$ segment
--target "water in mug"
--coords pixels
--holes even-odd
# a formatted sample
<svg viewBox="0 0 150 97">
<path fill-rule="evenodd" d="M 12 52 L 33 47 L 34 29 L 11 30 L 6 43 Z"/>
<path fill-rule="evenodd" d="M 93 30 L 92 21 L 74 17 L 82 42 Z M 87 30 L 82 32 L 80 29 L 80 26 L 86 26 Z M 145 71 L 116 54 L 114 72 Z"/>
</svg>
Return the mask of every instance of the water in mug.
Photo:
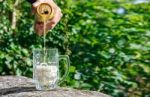
<svg viewBox="0 0 150 97">
<path fill-rule="evenodd" d="M 41 63 L 41 64 L 36 66 L 35 73 L 36 75 L 35 76 L 36 82 L 38 86 L 37 86 L 40 90 L 40 88 L 44 89 L 48 89 L 50 87 L 56 87 L 51 85 L 55 85 L 57 83 L 58 77 L 58 73 L 57 75 L 58 69 L 58 68 L 56 64 L 56 62 L 50 62 L 48 63 Z"/>
</svg>

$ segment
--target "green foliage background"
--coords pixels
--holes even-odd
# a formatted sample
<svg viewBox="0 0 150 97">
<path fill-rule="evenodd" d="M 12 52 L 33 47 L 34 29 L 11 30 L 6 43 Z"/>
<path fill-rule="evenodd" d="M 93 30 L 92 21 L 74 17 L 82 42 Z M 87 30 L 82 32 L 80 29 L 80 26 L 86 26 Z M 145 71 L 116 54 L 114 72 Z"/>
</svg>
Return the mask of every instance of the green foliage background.
<svg viewBox="0 0 150 97">
<path fill-rule="evenodd" d="M 71 65 L 70 69 L 70 73 L 66 80 L 63 84 L 63 86 L 69 86 L 74 88 L 83 89 L 94 90 L 106 93 L 115 97 L 150 97 L 150 15 L 150 2 L 134 4 L 134 0 L 56 0 L 57 4 L 61 7 L 63 13 L 63 17 L 61 21 L 54 30 L 48 33 L 47 38 L 47 48 L 58 48 L 61 54 L 66 54 L 70 55 Z M 33 30 L 34 17 L 31 13 L 31 5 L 24 0 L 20 0 L 18 6 L 14 7 L 15 0 L 0 0 L 0 75 L 22 75 L 32 77 L 32 48 L 42 48 L 43 38 L 35 34 Z M 11 28 L 12 22 L 12 14 L 14 11 L 18 14 L 16 15 L 17 21 L 17 27 L 14 29 Z"/>
</svg>

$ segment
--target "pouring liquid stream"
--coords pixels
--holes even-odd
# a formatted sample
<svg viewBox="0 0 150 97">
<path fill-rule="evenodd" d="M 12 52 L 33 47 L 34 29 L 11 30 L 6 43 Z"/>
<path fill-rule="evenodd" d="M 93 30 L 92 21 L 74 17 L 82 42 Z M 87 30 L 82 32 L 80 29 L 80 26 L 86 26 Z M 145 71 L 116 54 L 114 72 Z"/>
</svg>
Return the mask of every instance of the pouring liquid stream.
<svg viewBox="0 0 150 97">
<path fill-rule="evenodd" d="M 46 50 L 46 21 L 47 23 L 46 19 L 44 19 L 44 23 L 43 30 L 44 31 L 43 36 L 44 34 L 43 39 L 44 43 L 43 44 L 44 56 L 44 63 L 46 63 L 46 59 L 47 55 Z"/>
<path fill-rule="evenodd" d="M 43 43 L 44 41 L 43 46 L 43 60 L 45 64 L 47 59 L 45 58 L 47 58 L 46 43 L 46 30 L 47 32 L 46 25 L 48 20 L 53 18 L 54 16 L 54 10 L 52 6 L 53 5 L 51 5 L 47 3 L 44 3 L 40 4 L 37 8 L 37 19 L 42 22 L 44 23 L 43 26 Z"/>
</svg>

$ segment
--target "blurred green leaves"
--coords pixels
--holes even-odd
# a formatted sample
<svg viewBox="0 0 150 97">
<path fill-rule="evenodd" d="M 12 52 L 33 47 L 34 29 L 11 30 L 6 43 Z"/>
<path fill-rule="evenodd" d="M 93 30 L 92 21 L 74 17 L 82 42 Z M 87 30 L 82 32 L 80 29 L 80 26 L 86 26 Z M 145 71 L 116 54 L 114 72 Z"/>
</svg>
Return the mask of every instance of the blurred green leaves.
<svg viewBox="0 0 150 97">
<path fill-rule="evenodd" d="M 59 24 L 51 31 L 47 34 L 46 43 L 48 48 L 58 48 L 61 54 L 69 54 L 71 61 L 70 73 L 63 85 L 81 89 L 97 90 L 106 93 L 115 97 L 150 97 L 150 81 L 149 83 L 150 77 L 150 16 L 149 18 L 150 10 L 150 3 L 135 3 L 136 0 L 79 0 L 56 0 L 57 4 L 62 8 L 63 17 Z M 1 15 L 0 20 L 1 24 L 0 25 L 0 74 L 3 75 L 13 74 L 14 75 L 23 75 L 27 76 L 32 77 L 32 48 L 42 48 L 43 42 L 43 38 L 38 36 L 34 32 L 33 27 L 34 21 L 34 17 L 31 13 L 31 5 L 24 0 L 20 1 L 20 5 L 17 6 L 17 27 L 13 30 L 11 27 L 11 21 L 13 9 L 13 5 L 16 0 L 2 0 L 0 6 L 0 11 Z M 66 71 L 62 69 L 61 72 Z"/>
</svg>

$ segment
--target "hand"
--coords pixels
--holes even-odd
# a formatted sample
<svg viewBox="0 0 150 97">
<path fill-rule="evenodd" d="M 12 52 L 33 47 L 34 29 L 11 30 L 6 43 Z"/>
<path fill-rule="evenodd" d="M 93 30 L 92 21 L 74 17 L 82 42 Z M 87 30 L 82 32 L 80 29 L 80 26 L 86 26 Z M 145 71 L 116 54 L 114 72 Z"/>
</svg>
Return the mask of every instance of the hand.
<svg viewBox="0 0 150 97">
<path fill-rule="evenodd" d="M 37 12 L 36 11 L 36 9 L 38 6 L 39 5 L 42 3 L 47 3 L 52 5 L 54 9 L 54 15 L 53 19 L 47 21 L 46 24 L 46 32 L 48 32 L 48 30 L 53 29 L 60 20 L 62 16 L 61 9 L 57 6 L 53 0 L 37 0 L 36 2 L 32 4 L 33 6 L 33 13 Z M 43 35 L 44 33 L 44 23 L 42 22 L 35 21 L 35 23 L 34 28 L 37 34 L 39 35 Z"/>
</svg>

